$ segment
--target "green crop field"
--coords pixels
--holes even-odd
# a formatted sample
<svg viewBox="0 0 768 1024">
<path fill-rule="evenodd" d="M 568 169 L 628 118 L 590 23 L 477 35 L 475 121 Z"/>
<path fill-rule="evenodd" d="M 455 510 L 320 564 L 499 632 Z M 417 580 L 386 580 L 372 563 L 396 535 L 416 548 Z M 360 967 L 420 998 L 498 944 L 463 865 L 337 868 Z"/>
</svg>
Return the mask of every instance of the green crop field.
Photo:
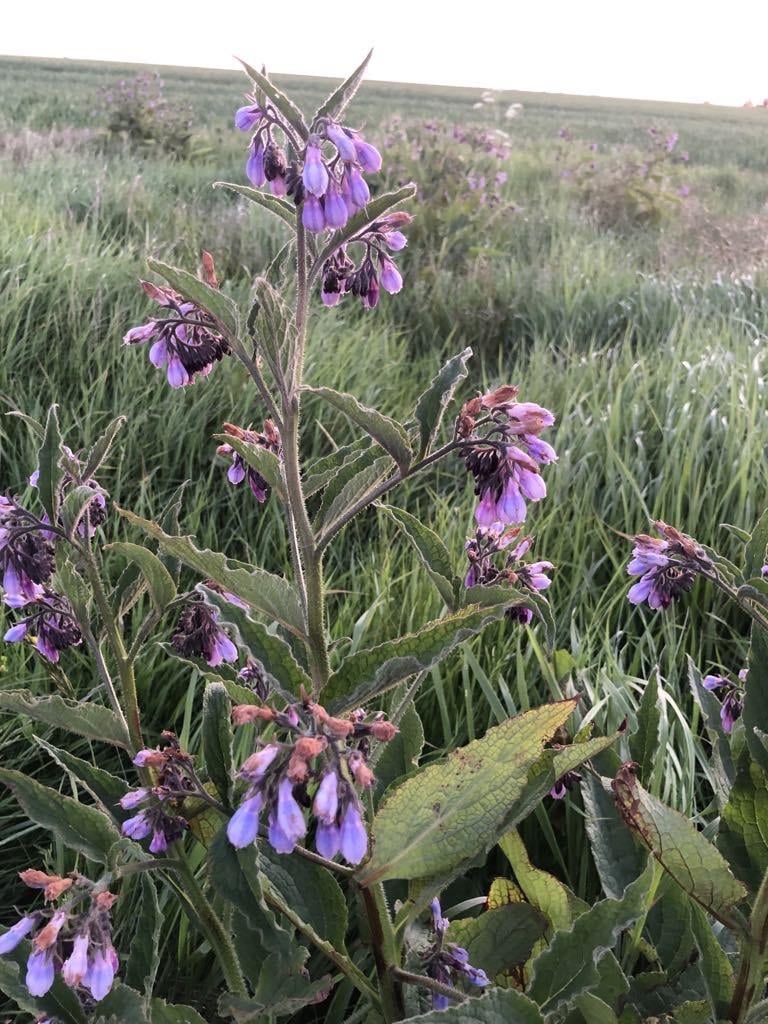
<svg viewBox="0 0 768 1024">
<path fill-rule="evenodd" d="M 402 266 L 405 290 L 369 313 L 347 302 L 337 309 L 315 308 L 307 375 L 398 417 L 408 417 L 421 390 L 448 355 L 470 345 L 475 353 L 463 396 L 500 381 L 519 384 L 522 399 L 544 404 L 558 416 L 552 440 L 561 458 L 548 472 L 549 500 L 528 515 L 537 555 L 556 564 L 550 597 L 557 625 L 556 653 L 547 653 L 537 626 L 498 625 L 433 672 L 418 701 L 431 754 L 479 734 L 514 711 L 573 690 L 586 694 L 601 727 L 632 719 L 646 680 L 657 673 L 663 695 L 663 746 L 652 789 L 689 815 L 707 799 L 707 764 L 687 680 L 687 656 L 703 670 L 739 671 L 746 650 L 747 625 L 704 585 L 663 618 L 627 604 L 627 538 L 659 517 L 730 553 L 736 541 L 721 523 L 749 529 L 768 502 L 766 383 L 768 379 L 768 111 L 509 92 L 480 105 L 479 90 L 366 83 L 353 113 L 366 134 L 386 147 L 382 188 L 414 179 L 420 190 Z M 63 431 L 72 448 L 86 446 L 114 415 L 127 415 L 119 453 L 101 479 L 115 502 L 149 517 L 186 480 L 182 528 L 236 558 L 253 551 L 269 569 L 283 563 L 286 539 L 274 506 L 261 507 L 229 485 L 213 439 L 224 421 L 260 424 L 263 418 L 233 360 L 216 368 L 217 387 L 205 381 L 172 393 L 141 349 L 124 348 L 121 336 L 150 313 L 138 283 L 148 255 L 194 270 L 203 248 L 213 252 L 225 290 L 240 300 L 281 249 L 281 225 L 212 181 L 244 182 L 245 140 L 231 125 L 247 81 L 236 72 L 161 68 L 168 100 L 190 106 L 193 132 L 185 158 L 174 159 L 158 137 L 139 147 L 108 132 L 104 95 L 145 69 L 125 65 L 0 57 L 0 412 L 39 416 L 58 402 Z M 441 603 L 391 523 L 371 512 L 354 521 L 327 558 L 333 635 L 366 647 L 440 614 Z M 396 503 L 428 516 L 461 567 L 472 526 L 472 493 L 460 460 L 404 488 Z M 592 898 L 596 882 L 577 809 L 532 815 L 525 832 L 532 858 L 558 870 L 580 896 Z M 201 692 L 187 669 L 154 645 L 138 666 L 150 732 L 169 727 L 184 735 Z M 2 794 L 0 898 L 13 903 L 19 867 L 38 862 L 49 840 Z M 0 653 L 0 686 L 69 687 L 83 696 L 96 685 L 84 653 L 68 658 L 68 680 L 48 675 L 40 659 L 9 646 Z M 34 439 L 22 419 L 0 414 L 0 493 L 23 493 L 34 464 Z M 5 763 L 66 787 L 30 739 L 29 726 L 5 715 L 0 721 Z M 329 436 L 313 424 L 311 398 L 302 445 L 308 457 L 350 440 L 349 426 L 340 415 Z M 319 104 L 332 82 L 277 77 L 304 104 Z M 129 534 L 114 514 L 104 527 L 112 540 Z M 182 964 L 186 931 L 168 930 Z M 169 973 L 160 983 L 170 995 L 184 980 Z M 513 119 L 504 115 L 513 102 L 523 106 Z"/>
</svg>

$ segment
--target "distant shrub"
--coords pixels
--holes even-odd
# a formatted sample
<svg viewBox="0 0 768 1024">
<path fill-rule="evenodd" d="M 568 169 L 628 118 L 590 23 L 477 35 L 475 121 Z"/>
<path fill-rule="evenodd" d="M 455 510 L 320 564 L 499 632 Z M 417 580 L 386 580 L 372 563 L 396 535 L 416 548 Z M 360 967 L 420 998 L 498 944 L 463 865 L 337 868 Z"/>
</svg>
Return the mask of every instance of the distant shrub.
<svg viewBox="0 0 768 1024">
<path fill-rule="evenodd" d="M 164 83 L 159 74 L 142 73 L 130 80 L 122 80 L 116 85 L 102 90 L 102 102 L 106 120 L 106 128 L 112 140 L 124 139 L 134 148 L 141 150 L 156 149 L 171 157 L 180 158 L 188 156 L 192 139 L 192 116 L 190 107 L 169 101 L 164 94 Z"/>
</svg>

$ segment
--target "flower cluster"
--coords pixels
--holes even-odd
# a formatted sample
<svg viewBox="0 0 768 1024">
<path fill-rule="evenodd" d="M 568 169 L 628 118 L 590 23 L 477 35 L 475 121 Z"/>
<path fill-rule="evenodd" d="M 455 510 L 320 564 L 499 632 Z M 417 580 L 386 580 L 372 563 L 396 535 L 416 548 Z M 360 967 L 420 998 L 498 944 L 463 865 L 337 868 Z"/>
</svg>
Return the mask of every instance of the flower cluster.
<svg viewBox="0 0 768 1024">
<path fill-rule="evenodd" d="M 478 527 L 474 537 L 466 541 L 465 548 L 469 565 L 464 581 L 466 588 L 477 586 L 510 585 L 519 589 L 537 592 L 549 588 L 551 581 L 547 574 L 554 567 L 548 560 L 529 563 L 521 561 L 533 545 L 533 536 L 520 537 L 520 528 Z M 507 615 L 514 620 L 527 625 L 532 621 L 533 611 L 524 605 L 516 605 L 507 609 Z M 499 567 L 497 555 L 505 551 L 503 566 Z"/>
<path fill-rule="evenodd" d="M 365 207 L 371 197 L 363 173 L 378 173 L 383 161 L 377 149 L 365 140 L 359 132 L 323 117 L 317 119 L 301 152 L 296 153 L 296 159 L 289 162 L 285 152 L 275 139 L 275 130 L 280 129 L 282 134 L 291 139 L 290 130 L 269 102 L 258 103 L 255 97 L 247 97 L 251 102 L 235 112 L 235 125 L 240 131 L 252 132 L 245 172 L 254 186 L 261 187 L 268 183 L 272 194 L 279 196 L 291 195 L 294 201 L 302 210 L 302 222 L 307 229 L 315 233 L 343 227 L 351 215 Z"/>
<path fill-rule="evenodd" d="M 37 998 L 43 996 L 51 989 L 58 971 L 67 986 L 87 991 L 94 1000 L 101 1001 L 111 989 L 118 966 L 118 956 L 112 944 L 110 912 L 117 897 L 102 887 L 75 873 L 67 877 L 48 875 L 41 871 L 30 869 L 20 873 L 21 880 L 31 888 L 42 890 L 47 903 L 59 905 L 25 915 L 0 937 L 0 954 L 11 953 L 26 937 L 31 936 L 32 951 L 28 959 L 25 983 L 30 995 Z"/>
<path fill-rule="evenodd" d="M 703 547 L 692 538 L 659 520 L 652 524 L 661 536 L 656 538 L 643 534 L 636 535 L 633 556 L 627 567 L 627 573 L 641 578 L 629 589 L 628 598 L 633 605 L 646 601 L 651 609 L 665 609 L 683 593 L 689 591 L 697 574 L 710 572 L 713 567 L 711 560 Z"/>
<path fill-rule="evenodd" d="M 412 217 L 404 211 L 396 211 L 382 217 L 368 226 L 346 244 L 339 247 L 325 262 L 322 269 L 321 299 L 326 306 L 336 306 L 346 293 L 359 297 L 365 308 L 374 308 L 378 303 L 381 289 L 391 294 L 399 292 L 402 287 L 402 276 L 394 263 L 387 254 L 387 249 L 393 252 L 402 250 L 407 245 L 407 240 L 401 229 L 411 223 Z M 362 254 L 356 264 L 350 255 L 350 249 L 362 248 Z"/>
<path fill-rule="evenodd" d="M 526 501 L 539 501 L 547 495 L 546 487 L 539 468 L 556 461 L 557 456 L 553 448 L 539 436 L 544 429 L 554 424 L 555 419 L 552 413 L 535 403 L 516 401 L 518 388 L 510 386 L 503 386 L 467 402 L 461 409 L 456 426 L 456 438 L 466 442 L 465 462 L 475 481 L 475 492 L 479 499 L 474 516 L 479 527 L 491 528 L 522 523 L 526 517 Z M 484 428 L 481 437 L 478 428 Z"/>
<path fill-rule="evenodd" d="M 188 826 L 186 819 L 177 813 L 188 796 L 200 795 L 202 788 L 194 770 L 191 755 L 181 750 L 176 735 L 166 731 L 161 734 L 161 747 L 140 750 L 132 761 L 137 767 L 149 769 L 155 774 L 155 785 L 129 791 L 119 802 L 123 810 L 131 810 L 141 807 L 139 813 L 123 822 L 122 827 L 123 834 L 137 841 L 153 836 L 149 846 L 151 852 L 157 854 L 165 852 L 170 844 L 178 840 Z"/>
<path fill-rule="evenodd" d="M 225 662 L 236 662 L 238 655 L 237 647 L 218 623 L 218 612 L 203 600 L 202 596 L 196 594 L 189 597 L 183 608 L 176 626 L 176 630 L 171 639 L 172 646 L 179 654 L 185 657 L 195 656 L 203 658 L 210 666 L 215 667 Z M 240 604 L 239 599 L 234 600 Z M 229 598 L 229 594 L 224 595 Z"/>
<path fill-rule="evenodd" d="M 167 311 L 164 317 L 151 319 L 144 324 L 130 329 L 122 339 L 128 346 L 152 341 L 149 353 L 150 362 L 157 368 L 165 368 L 168 382 L 174 389 L 190 385 L 198 377 L 205 377 L 211 372 L 214 364 L 229 353 L 229 344 L 219 332 L 216 323 L 210 315 L 169 287 L 159 286 L 143 280 L 141 285 L 147 295 Z M 204 253 L 203 276 L 207 283 L 215 286 L 215 274 L 210 256 Z"/>
<path fill-rule="evenodd" d="M 243 457 L 228 443 L 223 443 L 217 447 L 217 453 L 230 461 L 227 477 L 232 484 L 238 485 L 247 480 L 250 490 L 258 502 L 263 503 L 269 498 L 270 489 L 269 485 L 262 475 L 245 461 Z M 262 433 L 225 422 L 223 426 L 226 434 L 243 442 L 260 447 L 275 454 L 279 459 L 283 458 L 282 442 L 278 429 L 271 419 L 266 419 Z"/>
<path fill-rule="evenodd" d="M 374 775 L 367 763 L 367 754 L 371 738 L 384 742 L 392 739 L 398 730 L 380 715 L 370 720 L 362 709 L 343 719 L 331 716 L 321 705 L 306 699 L 279 712 L 267 706 L 239 705 L 232 710 L 235 725 L 259 722 L 272 724 L 276 734 L 260 744 L 241 766 L 239 776 L 247 783 L 242 802 L 228 823 L 227 834 L 231 844 L 240 849 L 254 842 L 258 836 L 262 815 L 266 815 L 268 840 L 277 853 L 290 853 L 309 831 L 304 810 L 310 810 L 315 822 L 314 844 L 318 853 L 330 860 L 339 853 L 350 864 L 360 864 L 368 851 L 368 835 L 364 824 L 362 806 L 355 787 L 366 789 L 374 784 Z"/>
<path fill-rule="evenodd" d="M 82 643 L 82 633 L 74 615 L 74 611 L 68 599 L 47 588 L 43 588 L 41 596 L 29 606 L 32 612 L 9 628 L 4 635 L 3 640 L 9 643 L 20 642 L 27 638 L 32 639 L 35 649 L 51 663 L 58 663 L 61 651 Z"/>
<path fill-rule="evenodd" d="M 745 668 L 738 673 L 739 684 L 735 683 L 727 677 L 711 674 L 703 677 L 702 682 L 704 688 L 714 693 L 721 701 L 720 719 L 723 731 L 728 734 L 732 732 L 736 722 L 741 717 L 744 701 L 744 688 L 749 670 Z"/>
<path fill-rule="evenodd" d="M 436 897 L 431 902 L 432 928 L 435 938 L 434 943 L 423 958 L 427 975 L 442 984 L 453 986 L 457 978 L 461 977 L 470 984 L 477 987 L 484 987 L 490 984 L 490 980 L 484 971 L 469 964 L 469 955 L 466 949 L 444 940 L 449 926 L 449 921 L 443 917 L 440 902 Z M 434 991 L 432 998 L 434 1010 L 446 1009 L 450 1004 L 450 996 Z"/>
<path fill-rule="evenodd" d="M 14 501 L 0 495 L 0 568 L 2 575 L 3 601 L 9 608 L 20 608 L 40 599 L 44 593 L 44 587 L 53 573 L 55 566 L 53 546 L 39 528 L 39 521 Z"/>
</svg>

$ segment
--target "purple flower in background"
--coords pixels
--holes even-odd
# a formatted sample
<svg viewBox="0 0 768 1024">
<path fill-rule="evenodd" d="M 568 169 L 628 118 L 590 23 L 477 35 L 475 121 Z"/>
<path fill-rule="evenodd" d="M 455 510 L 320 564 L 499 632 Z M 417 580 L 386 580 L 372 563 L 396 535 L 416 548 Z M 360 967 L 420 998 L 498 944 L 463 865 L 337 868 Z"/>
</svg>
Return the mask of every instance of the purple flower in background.
<svg viewBox="0 0 768 1024">
<path fill-rule="evenodd" d="M 566 796 L 569 790 L 582 781 L 582 775 L 575 771 L 568 771 L 556 781 L 550 792 L 550 796 L 555 799 L 560 800 Z"/>
<path fill-rule="evenodd" d="M 721 701 L 720 720 L 724 732 L 728 735 L 732 732 L 736 722 L 741 716 L 743 710 L 744 696 L 744 686 L 746 682 L 748 670 L 743 668 L 739 673 L 739 684 L 732 682 L 728 677 L 711 674 L 703 677 L 702 684 L 704 688 L 718 696 Z"/>
<path fill-rule="evenodd" d="M 210 666 L 215 667 L 225 662 L 235 662 L 238 657 L 237 647 L 217 623 L 218 615 L 217 610 L 203 602 L 202 597 L 194 596 L 189 598 L 183 609 L 177 624 L 176 632 L 171 639 L 171 644 L 178 653 L 185 657 L 202 657 Z"/>
<path fill-rule="evenodd" d="M 462 978 L 471 985 L 477 987 L 485 987 L 491 983 L 485 971 L 470 964 L 468 951 L 452 942 L 445 942 L 450 922 L 443 916 L 439 900 L 435 897 L 430 904 L 432 920 L 432 930 L 434 934 L 434 944 L 421 956 L 428 976 L 446 986 L 454 986 L 458 978 Z M 432 993 L 433 1009 L 446 1009 L 450 1004 L 450 997 L 442 993 Z"/>
<path fill-rule="evenodd" d="M 691 538 L 660 521 L 654 524 L 662 536 L 657 538 L 642 534 L 636 536 L 633 556 L 627 567 L 627 574 L 641 577 L 630 589 L 627 596 L 632 604 L 639 604 L 645 601 L 653 609 L 666 609 L 675 600 L 690 589 L 697 574 L 711 569 L 712 563 L 703 548 Z"/>
</svg>

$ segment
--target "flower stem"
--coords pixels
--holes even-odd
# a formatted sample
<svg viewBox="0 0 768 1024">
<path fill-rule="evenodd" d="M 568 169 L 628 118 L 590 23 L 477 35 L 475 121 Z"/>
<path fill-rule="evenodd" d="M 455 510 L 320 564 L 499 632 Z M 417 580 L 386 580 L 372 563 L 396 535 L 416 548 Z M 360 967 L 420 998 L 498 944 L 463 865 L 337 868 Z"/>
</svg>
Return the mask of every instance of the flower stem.
<svg viewBox="0 0 768 1024">
<path fill-rule="evenodd" d="M 440 982 L 427 976 L 414 973 L 396 967 L 394 970 L 395 977 L 404 983 L 424 988 L 436 993 L 444 995 L 458 1002 L 464 1002 L 468 1000 L 468 996 L 452 986 Z"/>
<path fill-rule="evenodd" d="M 750 919 L 749 930 L 742 943 L 742 958 L 729 1013 L 727 1019 L 735 1024 L 743 1024 L 749 1011 L 757 999 L 762 999 L 764 988 L 768 941 L 768 871 L 763 878 L 757 894 Z"/>
<path fill-rule="evenodd" d="M 405 1010 L 402 989 L 397 978 L 399 955 L 382 885 L 378 884 L 372 887 L 362 887 L 361 892 L 369 924 L 371 944 L 381 993 L 382 1010 L 387 1024 L 405 1019 Z"/>
</svg>

